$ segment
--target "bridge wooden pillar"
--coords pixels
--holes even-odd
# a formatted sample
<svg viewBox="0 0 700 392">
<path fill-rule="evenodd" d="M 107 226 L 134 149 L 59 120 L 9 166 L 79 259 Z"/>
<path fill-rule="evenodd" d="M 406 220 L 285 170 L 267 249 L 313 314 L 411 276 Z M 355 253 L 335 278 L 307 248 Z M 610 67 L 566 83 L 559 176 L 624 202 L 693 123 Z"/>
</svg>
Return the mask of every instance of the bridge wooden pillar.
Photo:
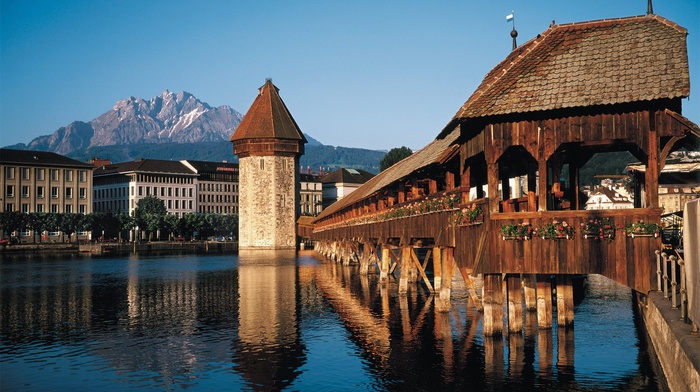
<svg viewBox="0 0 700 392">
<path fill-rule="evenodd" d="M 443 248 L 440 253 L 441 263 L 440 261 L 441 277 L 442 278 L 440 288 L 438 291 L 438 295 L 435 299 L 436 309 L 439 312 L 448 312 L 451 307 L 451 287 L 454 256 L 454 248 Z"/>
<path fill-rule="evenodd" d="M 387 246 L 383 245 L 381 247 L 380 274 L 380 278 L 379 280 L 382 285 L 388 283 L 389 266 L 391 262 L 390 250 Z"/>
<path fill-rule="evenodd" d="M 523 302 L 521 279 L 519 275 L 508 275 L 506 280 L 507 290 L 508 318 L 508 329 L 509 333 L 522 333 L 523 323 L 523 314 L 522 310 Z"/>
<path fill-rule="evenodd" d="M 502 282 L 501 274 L 485 274 L 483 277 L 483 291 L 482 298 L 484 310 L 483 327 L 483 331 L 485 336 L 497 336 L 502 334 L 503 330 L 503 305 Z"/>
<path fill-rule="evenodd" d="M 557 300 L 557 319 L 559 328 L 572 327 L 574 323 L 574 308 L 572 279 L 571 275 L 557 275 L 557 288 L 556 292 Z"/>
<path fill-rule="evenodd" d="M 398 291 L 400 295 L 406 295 L 408 290 L 409 272 L 411 266 L 413 263 L 411 256 L 412 247 L 405 245 L 401 247 L 400 265 L 400 269 L 399 286 Z"/>
<path fill-rule="evenodd" d="M 362 249 L 359 260 L 360 266 L 359 271 L 360 275 L 368 275 L 369 269 L 370 260 L 372 259 L 374 249 L 371 243 L 367 242 L 362 244 Z"/>
<path fill-rule="evenodd" d="M 432 253 L 433 263 L 433 285 L 436 292 L 440 291 L 442 279 L 442 250 L 439 246 L 435 246 Z"/>
<path fill-rule="evenodd" d="M 550 329 L 552 326 L 552 314 L 553 310 L 552 305 L 552 292 L 551 281 L 549 280 L 549 276 L 543 275 L 538 275 L 536 278 L 537 311 L 538 328 L 542 329 Z"/>
<path fill-rule="evenodd" d="M 525 274 L 523 277 L 523 291 L 525 303 L 525 309 L 531 312 L 536 311 L 537 307 L 536 283 L 536 279 L 535 275 L 529 274 Z"/>
</svg>

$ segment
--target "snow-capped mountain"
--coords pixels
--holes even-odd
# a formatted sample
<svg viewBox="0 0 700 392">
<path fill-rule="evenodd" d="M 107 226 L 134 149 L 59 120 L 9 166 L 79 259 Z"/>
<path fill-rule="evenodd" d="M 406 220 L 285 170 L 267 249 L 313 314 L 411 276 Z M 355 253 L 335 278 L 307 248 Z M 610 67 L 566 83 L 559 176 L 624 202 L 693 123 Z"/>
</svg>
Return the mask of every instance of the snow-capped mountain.
<svg viewBox="0 0 700 392">
<path fill-rule="evenodd" d="M 147 101 L 141 98 L 130 97 L 117 102 L 113 108 L 88 123 L 77 121 L 59 129 L 50 135 L 37 137 L 27 145 L 27 149 L 34 150 L 50 151 L 65 155 L 77 150 L 97 146 L 126 145 L 146 143 L 190 143 L 220 141 L 228 141 L 242 118 L 241 114 L 227 106 L 211 107 L 187 92 L 173 93 L 166 89 L 162 94 Z"/>
</svg>

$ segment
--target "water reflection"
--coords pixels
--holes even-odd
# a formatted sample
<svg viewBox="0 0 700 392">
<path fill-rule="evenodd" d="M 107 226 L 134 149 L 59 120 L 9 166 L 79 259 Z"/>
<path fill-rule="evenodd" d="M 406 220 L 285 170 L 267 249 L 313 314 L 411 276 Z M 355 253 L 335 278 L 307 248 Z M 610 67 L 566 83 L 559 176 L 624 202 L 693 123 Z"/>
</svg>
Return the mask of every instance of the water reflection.
<svg viewBox="0 0 700 392">
<path fill-rule="evenodd" d="M 239 324 L 238 333 L 232 343 L 233 361 L 237 366 L 236 370 L 241 373 L 251 388 L 258 390 L 279 390 L 289 386 L 299 374 L 299 369 L 304 363 L 304 348 L 300 340 L 299 327 L 299 309 L 300 289 L 296 261 L 296 253 L 292 251 L 241 250 L 238 259 L 239 280 L 238 293 L 239 310 L 238 315 Z"/>
<path fill-rule="evenodd" d="M 481 317 L 460 280 L 452 282 L 452 310 L 436 313 L 432 295 L 420 285 L 410 286 L 406 295 L 399 295 L 396 280 L 380 286 L 377 274 L 359 275 L 357 267 L 348 267 L 316 258 L 311 254 L 250 251 L 239 255 L 101 258 L 3 258 L 0 265 L 0 384 L 1 390 L 95 389 L 99 388 L 161 390 L 183 389 L 272 390 L 437 390 L 458 389 L 481 390 L 662 390 L 666 387 L 653 366 L 653 353 L 646 345 L 643 330 L 636 330 L 629 291 L 602 277 L 592 275 L 586 297 L 576 308 L 576 329 L 538 329 L 535 312 L 524 312 L 524 333 L 495 338 L 483 338 Z"/>
</svg>

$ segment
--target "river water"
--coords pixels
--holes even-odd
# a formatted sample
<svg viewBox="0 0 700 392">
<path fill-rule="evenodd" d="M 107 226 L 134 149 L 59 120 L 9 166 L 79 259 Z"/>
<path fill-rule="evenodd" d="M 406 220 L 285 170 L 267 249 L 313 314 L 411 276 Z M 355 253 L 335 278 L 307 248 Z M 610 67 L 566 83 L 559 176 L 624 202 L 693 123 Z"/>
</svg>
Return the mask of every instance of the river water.
<svg viewBox="0 0 700 392">
<path fill-rule="evenodd" d="M 600 276 L 589 276 L 585 297 L 575 307 L 575 328 L 537 331 L 534 314 L 525 314 L 525 333 L 486 339 L 481 332 L 481 314 L 476 312 L 463 285 L 454 280 L 451 312 L 435 312 L 431 295 L 418 285 L 410 288 L 407 295 L 398 296 L 397 281 L 380 287 L 377 274 L 360 277 L 356 269 L 321 259 L 311 253 L 249 252 L 238 255 L 189 255 L 98 257 L 93 256 L 5 257 L 0 260 L 0 387 L 1 391 L 240 390 L 473 390 L 667 391 L 646 335 L 633 311 L 631 291 Z"/>
</svg>

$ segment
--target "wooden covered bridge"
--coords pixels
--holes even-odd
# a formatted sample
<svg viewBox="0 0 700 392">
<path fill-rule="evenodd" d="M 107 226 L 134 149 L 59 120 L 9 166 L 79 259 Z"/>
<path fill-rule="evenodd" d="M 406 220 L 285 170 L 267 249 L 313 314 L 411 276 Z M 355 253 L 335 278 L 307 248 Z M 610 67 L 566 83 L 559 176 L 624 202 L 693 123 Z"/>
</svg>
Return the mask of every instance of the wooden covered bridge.
<svg viewBox="0 0 700 392">
<path fill-rule="evenodd" d="M 540 327 L 552 327 L 552 285 L 556 285 L 557 317 L 559 327 L 573 324 L 572 276 L 579 274 L 601 274 L 641 293 L 648 293 L 656 276 L 655 251 L 661 248 L 661 239 L 652 235 L 629 236 L 625 230 L 636 224 L 660 223 L 661 210 L 658 203 L 658 176 L 669 153 L 680 148 L 698 149 L 699 127 L 681 115 L 681 99 L 689 96 L 690 88 L 685 29 L 660 16 L 650 15 L 553 26 L 516 49 L 484 77 L 483 82 L 430 144 L 386 170 L 321 213 L 313 223 L 312 237 L 319 253 L 343 262 L 359 263 L 361 275 L 376 264 L 382 281 L 397 273 L 400 293 L 406 293 L 409 283 L 423 284 L 437 293 L 437 309 L 449 309 L 451 277 L 459 272 L 473 289 L 474 276 L 483 275 L 483 291 L 478 305 L 484 309 L 484 334 L 495 335 L 503 332 L 502 305 L 507 302 L 509 332 L 522 329 L 522 305 L 537 312 Z M 595 153 L 630 151 L 646 168 L 642 181 L 635 184 L 634 210 L 585 210 L 584 196 L 579 187 L 579 170 Z"/>
</svg>

